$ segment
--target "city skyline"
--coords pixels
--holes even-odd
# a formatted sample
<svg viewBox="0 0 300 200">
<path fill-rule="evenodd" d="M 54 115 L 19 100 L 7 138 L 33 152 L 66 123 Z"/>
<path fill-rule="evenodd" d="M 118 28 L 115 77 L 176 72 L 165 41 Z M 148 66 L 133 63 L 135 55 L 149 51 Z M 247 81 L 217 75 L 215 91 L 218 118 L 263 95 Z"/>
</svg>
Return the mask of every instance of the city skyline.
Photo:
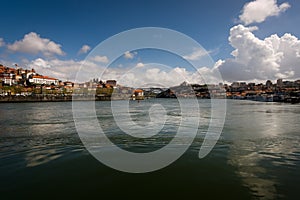
<svg viewBox="0 0 300 200">
<path fill-rule="evenodd" d="M 300 18 L 297 10 L 300 6 L 296 1 L 257 0 L 255 1 L 230 1 L 220 8 L 217 1 L 178 1 L 174 3 L 167 1 L 163 3 L 159 2 L 144 2 L 134 1 L 128 2 L 90 1 L 86 2 L 74 1 L 54 1 L 42 3 L 37 1 L 21 2 L 12 2 L 8 1 L 3 3 L 5 20 L 0 23 L 5 28 L 0 31 L 0 63 L 11 66 L 17 63 L 24 67 L 34 68 L 42 74 L 56 77 L 63 80 L 74 80 L 76 73 L 81 65 L 96 70 L 98 66 L 102 67 L 111 62 L 110 58 L 104 54 L 92 58 L 88 64 L 84 61 L 89 52 L 104 40 L 118 33 L 129 29 L 150 26 L 169 28 L 183 33 L 199 42 L 208 52 L 215 62 L 214 66 L 197 66 L 198 73 L 189 69 L 188 64 L 181 60 L 176 60 L 164 55 L 160 61 L 169 67 L 168 70 L 160 68 L 157 64 L 153 65 L 153 59 L 157 53 L 137 51 L 125 52 L 123 56 L 116 61 L 106 79 L 117 79 L 131 68 L 137 67 L 144 70 L 138 70 L 131 79 L 145 79 L 144 73 L 147 77 L 167 82 L 166 86 L 181 83 L 182 79 L 169 79 L 176 73 L 190 78 L 189 83 L 199 79 L 199 72 L 202 76 L 213 77 L 215 68 L 220 70 L 225 82 L 243 81 L 252 82 L 258 82 L 269 79 L 273 81 L 279 78 L 290 80 L 300 79 L 300 40 L 300 30 L 296 26 Z M 190 49 L 184 57 L 187 61 L 199 59 L 203 53 L 197 49 Z M 45 5 L 48 9 L 43 10 Z M 11 11 L 14 7 L 13 15 Z M 150 13 L 155 9 L 155 13 Z"/>
</svg>

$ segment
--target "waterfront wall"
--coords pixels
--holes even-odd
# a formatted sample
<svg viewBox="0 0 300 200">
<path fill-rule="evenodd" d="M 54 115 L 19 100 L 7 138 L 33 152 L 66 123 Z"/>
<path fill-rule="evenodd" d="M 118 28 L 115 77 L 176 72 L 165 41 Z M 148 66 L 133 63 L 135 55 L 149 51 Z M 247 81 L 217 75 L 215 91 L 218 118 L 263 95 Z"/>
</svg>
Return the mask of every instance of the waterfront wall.
<svg viewBox="0 0 300 200">
<path fill-rule="evenodd" d="M 60 102 L 76 100 L 77 101 L 106 101 L 111 100 L 111 97 L 109 96 L 104 96 L 86 95 L 82 96 L 62 95 L 39 95 L 21 96 L 16 96 L 10 95 L 12 96 L 0 96 L 0 102 L 5 102 L 9 103 L 16 102 L 41 102 Z"/>
<path fill-rule="evenodd" d="M 62 102 L 75 100 L 76 101 L 100 101 L 121 100 L 126 100 L 131 99 L 130 96 L 126 95 L 120 96 L 106 96 L 100 95 L 102 96 L 96 95 L 73 95 L 75 96 L 69 95 L 64 95 L 42 94 L 37 94 L 35 95 L 31 95 L 25 96 L 21 95 L 17 96 L 14 95 L 0 96 L 0 103 L 11 103 L 16 102 L 14 103 L 31 102 Z M 300 97 L 292 97 L 288 96 L 280 98 L 264 98 L 260 96 L 244 97 L 234 97 L 230 96 L 232 97 L 226 97 L 229 99 L 244 100 L 248 100 L 264 102 L 272 102 L 293 103 L 300 103 Z M 155 98 L 173 98 L 169 96 L 164 96 L 164 97 L 159 96 Z M 219 97 L 215 97 L 213 98 L 217 98 Z M 198 99 L 202 99 L 204 98 L 200 98 Z"/>
</svg>

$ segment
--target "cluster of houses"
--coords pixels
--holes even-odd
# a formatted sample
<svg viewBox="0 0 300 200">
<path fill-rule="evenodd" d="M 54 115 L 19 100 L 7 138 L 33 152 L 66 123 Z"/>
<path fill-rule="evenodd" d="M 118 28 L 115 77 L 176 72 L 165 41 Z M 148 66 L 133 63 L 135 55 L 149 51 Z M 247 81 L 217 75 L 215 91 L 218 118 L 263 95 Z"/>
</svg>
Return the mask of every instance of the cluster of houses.
<svg viewBox="0 0 300 200">
<path fill-rule="evenodd" d="M 300 80 L 294 81 L 283 81 L 282 79 L 278 79 L 276 83 L 272 83 L 269 79 L 265 84 L 261 83 L 258 84 L 254 83 L 238 82 L 234 82 L 231 84 L 227 84 L 219 83 L 218 85 L 212 84 L 189 84 L 185 82 L 177 86 L 172 87 L 160 93 L 155 97 L 162 98 L 170 98 L 185 97 L 187 98 L 197 96 L 195 97 L 204 99 L 209 98 L 224 98 L 244 100 L 250 100 L 268 102 L 279 102 L 300 103 Z"/>
<path fill-rule="evenodd" d="M 230 85 L 225 85 L 226 93 L 227 98 L 238 99 L 243 99 L 260 101 L 283 102 L 299 103 L 300 97 L 300 80 L 292 81 L 283 81 L 282 79 L 278 79 L 274 84 L 271 80 L 267 80 L 265 84 L 262 83 L 258 84 L 254 83 L 238 82 L 234 82 Z"/>
<path fill-rule="evenodd" d="M 62 81 L 56 78 L 51 77 L 38 74 L 34 69 L 24 69 L 15 64 L 14 68 L 5 66 L 0 63 L 0 96 L 2 101 L 13 100 L 10 98 L 19 96 L 19 99 L 24 99 L 21 97 L 30 97 L 35 96 L 32 98 L 26 98 L 33 101 L 37 98 L 43 97 L 47 100 L 51 100 L 53 96 L 57 100 L 71 100 L 70 96 L 74 96 L 84 100 L 85 96 L 96 96 L 96 99 L 103 100 L 108 100 L 112 98 L 117 99 L 126 99 L 131 98 L 135 100 L 144 100 L 144 90 L 118 85 L 116 80 L 109 80 L 103 81 L 96 78 L 84 83 L 76 83 L 69 81 Z M 14 100 L 18 100 L 18 98 L 14 98 Z"/>
<path fill-rule="evenodd" d="M 106 82 L 96 79 L 90 81 L 85 83 L 76 83 L 69 81 L 62 81 L 56 78 L 51 77 L 38 74 L 34 69 L 24 69 L 16 65 L 14 68 L 5 66 L 0 63 L 0 96 L 28 96 L 34 94 L 53 94 L 57 95 L 61 94 L 66 95 L 70 95 L 74 93 L 84 93 L 93 92 L 100 89 L 100 88 L 107 93 L 113 89 L 117 87 L 117 81 L 113 80 L 107 80 Z"/>
<path fill-rule="evenodd" d="M 191 84 L 184 82 L 178 86 L 171 87 L 167 90 L 162 88 L 148 88 L 136 89 L 129 87 L 118 85 L 116 80 L 109 80 L 103 81 L 98 79 L 94 79 L 84 83 L 76 83 L 69 81 L 62 82 L 58 79 L 38 74 L 34 69 L 24 69 L 16 65 L 14 68 L 5 66 L 0 64 L 0 96 L 31 96 L 36 94 L 67 95 L 80 96 L 88 94 L 95 95 L 104 99 L 107 97 L 112 97 L 115 99 L 125 99 L 130 98 L 138 100 L 142 100 L 145 97 L 160 97 L 164 98 L 181 97 L 188 97 L 196 95 L 199 98 L 220 98 L 243 99 L 261 101 L 273 101 L 299 103 L 300 99 L 300 80 L 294 81 L 283 81 L 282 79 L 278 79 L 276 83 L 272 83 L 269 79 L 265 84 L 259 83 L 234 82 L 230 84 L 207 85 Z"/>
<path fill-rule="evenodd" d="M 16 68 L 11 68 L 4 66 L 0 63 L 0 86 L 6 86 L 21 85 L 28 86 L 26 85 L 37 84 L 53 85 L 57 85 L 59 84 L 59 80 L 58 79 L 40 75 L 36 73 L 34 69 L 29 70 L 27 69 L 19 68 L 16 64 Z"/>
<path fill-rule="evenodd" d="M 283 81 L 282 79 L 278 79 L 274 84 L 271 80 L 267 80 L 265 84 L 259 83 L 234 82 L 231 84 L 227 84 L 219 83 L 218 85 L 210 84 L 198 85 L 200 84 L 188 84 L 185 82 L 178 86 L 172 87 L 170 88 L 171 93 L 176 93 L 176 96 L 185 96 L 187 97 L 191 94 L 195 95 L 199 98 L 224 98 L 244 100 L 249 100 L 269 102 L 281 102 L 300 103 L 300 80 L 292 81 Z"/>
</svg>

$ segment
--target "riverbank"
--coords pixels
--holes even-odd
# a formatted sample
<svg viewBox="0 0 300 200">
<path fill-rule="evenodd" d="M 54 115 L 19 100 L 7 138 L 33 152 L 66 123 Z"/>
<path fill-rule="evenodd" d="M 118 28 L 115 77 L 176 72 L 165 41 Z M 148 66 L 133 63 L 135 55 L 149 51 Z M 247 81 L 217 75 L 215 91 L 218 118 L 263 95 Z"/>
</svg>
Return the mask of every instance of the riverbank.
<svg viewBox="0 0 300 200">
<path fill-rule="evenodd" d="M 65 102 L 74 100 L 79 101 L 107 101 L 111 100 L 111 97 L 109 96 L 105 96 L 85 95 L 78 96 L 66 95 L 57 95 L 41 94 L 37 94 L 39 95 L 35 95 L 21 96 L 23 95 L 15 96 L 14 95 L 8 96 L 0 96 L 0 103 L 15 103 L 34 102 Z"/>
<path fill-rule="evenodd" d="M 0 103 L 16 103 L 37 102 L 59 102 L 80 101 L 102 101 L 121 100 L 127 100 L 131 98 L 105 96 L 85 95 L 71 96 L 73 95 L 44 95 L 38 94 L 40 95 L 24 96 L 0 96 Z M 226 99 L 241 100 L 255 101 L 262 102 L 275 102 L 293 104 L 299 104 L 300 102 L 300 98 L 295 97 L 291 97 L 289 98 L 285 98 L 282 100 L 267 98 L 269 99 L 257 98 L 228 98 Z M 164 97 L 167 98 L 176 98 L 176 96 L 174 97 Z M 197 98 L 200 99 L 210 99 L 208 98 Z M 149 97 L 144 98 L 148 100 Z M 157 98 L 162 98 L 160 97 L 156 97 Z M 155 98 L 155 97 L 151 97 L 151 98 Z"/>
<path fill-rule="evenodd" d="M 253 96 L 233 96 L 227 97 L 228 99 L 241 100 L 257 101 L 260 102 L 271 102 L 288 103 L 295 104 L 300 103 L 300 97 L 296 96 L 288 96 L 280 95 L 282 96 L 270 95 L 266 95 L 264 96 L 260 95 L 257 95 Z"/>
</svg>

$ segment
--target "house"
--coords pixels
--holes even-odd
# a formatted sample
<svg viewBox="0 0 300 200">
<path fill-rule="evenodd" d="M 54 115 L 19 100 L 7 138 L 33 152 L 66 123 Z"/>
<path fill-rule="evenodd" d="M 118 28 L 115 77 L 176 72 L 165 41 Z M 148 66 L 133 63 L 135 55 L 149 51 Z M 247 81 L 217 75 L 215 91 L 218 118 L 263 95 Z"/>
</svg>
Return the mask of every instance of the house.
<svg viewBox="0 0 300 200">
<path fill-rule="evenodd" d="M 63 83 L 65 87 L 70 87 L 70 88 L 74 87 L 74 83 L 70 81 L 67 81 L 63 82 Z"/>
<path fill-rule="evenodd" d="M 0 74 L 0 80 L 2 81 L 3 85 L 8 85 L 10 86 L 14 83 L 12 82 L 13 80 L 9 75 L 5 74 Z"/>
<path fill-rule="evenodd" d="M 112 87 L 116 87 L 117 83 L 117 81 L 115 80 L 108 80 L 107 79 L 106 84 L 111 86 Z"/>
<path fill-rule="evenodd" d="M 144 98 L 144 94 L 143 90 L 139 89 L 135 89 L 137 90 L 134 90 L 132 96 L 132 100 L 143 100 Z"/>
</svg>

